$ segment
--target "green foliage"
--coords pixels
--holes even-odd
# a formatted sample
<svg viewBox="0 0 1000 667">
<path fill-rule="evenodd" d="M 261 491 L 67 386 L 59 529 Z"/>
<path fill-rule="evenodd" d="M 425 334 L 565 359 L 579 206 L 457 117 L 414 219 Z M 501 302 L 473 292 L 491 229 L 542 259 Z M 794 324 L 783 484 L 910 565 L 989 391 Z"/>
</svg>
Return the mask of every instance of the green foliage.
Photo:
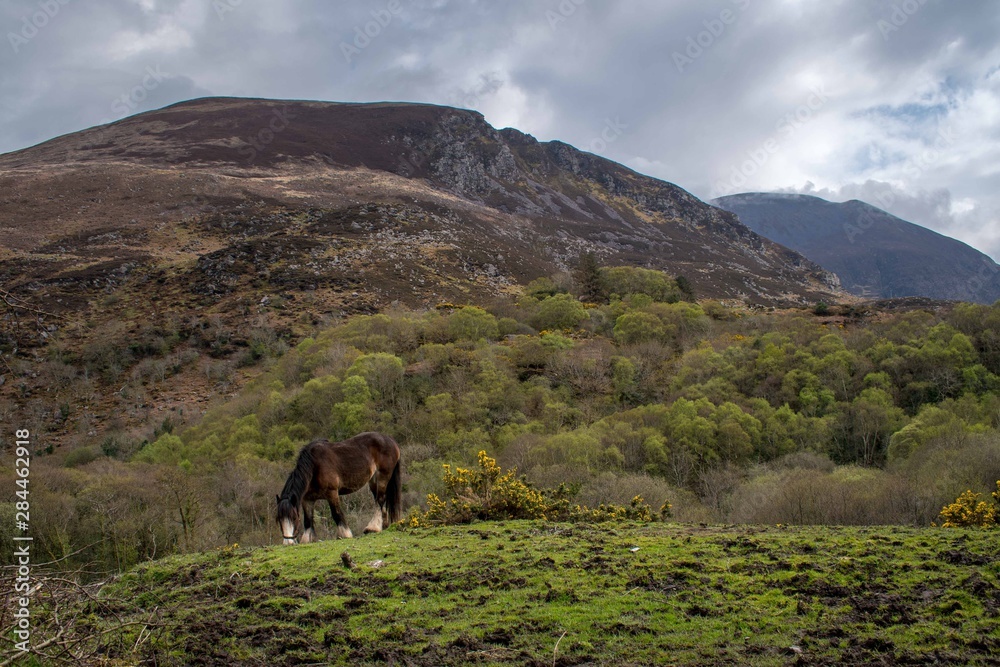
<svg viewBox="0 0 1000 667">
<path fill-rule="evenodd" d="M 332 406 L 331 438 L 335 440 L 343 439 L 360 432 L 371 430 L 373 419 L 372 394 L 364 377 L 359 375 L 349 375 L 342 384 L 343 400 Z"/>
<path fill-rule="evenodd" d="M 381 353 L 365 354 L 359 357 L 346 372 L 347 378 L 360 377 L 365 381 L 364 385 L 365 389 L 370 390 L 371 397 L 388 401 L 393 400 L 401 386 L 404 374 L 404 368 L 402 360 L 393 354 Z M 359 402 L 363 391 L 360 384 L 356 383 L 349 390 L 345 383 L 343 388 L 345 399 L 350 402 Z M 352 396 L 348 398 L 348 391 L 354 392 Z M 368 401 L 369 397 L 365 395 L 363 400 Z"/>
<path fill-rule="evenodd" d="M 588 318 L 586 308 L 576 298 L 568 294 L 559 294 L 545 298 L 539 305 L 537 311 L 531 321 L 532 326 L 539 330 L 559 330 L 575 328 Z"/>
<path fill-rule="evenodd" d="M 395 308 L 382 314 L 347 318 L 316 332 L 260 370 L 238 395 L 196 418 L 176 413 L 140 432 L 118 428 L 85 439 L 78 451 L 52 458 L 53 481 L 46 511 L 54 518 L 42 542 L 56 559 L 104 536 L 114 545 L 95 557 L 111 569 L 156 554 L 236 541 L 268 541 L 271 502 L 300 446 L 319 436 L 340 440 L 365 430 L 384 430 L 402 443 L 407 474 L 406 504 L 418 504 L 429 492 L 448 498 L 438 474 L 441 465 L 474 469 L 478 450 L 495 452 L 504 469 L 519 468 L 538 490 L 576 483 L 582 504 L 627 506 L 634 495 L 672 503 L 674 514 L 688 521 L 903 523 L 926 525 L 965 489 L 981 490 L 1000 476 L 1000 306 L 955 305 L 953 310 L 890 312 L 844 324 L 824 324 L 804 311 L 763 313 L 711 303 L 678 302 L 679 286 L 662 272 L 617 268 L 599 270 L 615 291 L 608 302 L 584 304 L 566 292 L 567 276 L 535 281 L 519 300 L 499 300 L 489 308 L 452 306 L 418 313 Z M 121 377 L 136 358 L 176 347 L 175 336 L 164 330 L 163 343 L 132 346 L 122 354 L 98 344 L 81 355 L 95 377 Z M 152 542 L 124 514 L 104 523 L 81 509 L 115 500 L 125 507 L 126 490 L 143 499 L 137 515 L 161 523 Z M 203 324 L 198 345 L 221 357 L 234 343 L 225 327 Z M 255 333 L 269 356 L 280 355 L 281 337 Z M 121 479 L 155 478 L 159 481 L 118 488 L 112 472 Z M 173 498 L 165 518 L 147 497 Z M 145 395 L 130 385 L 125 392 L 138 402 Z M 47 412 L 62 420 L 55 402 Z M 146 383 L 153 374 L 133 372 Z M 59 516 L 81 526 L 60 525 Z"/>
<path fill-rule="evenodd" d="M 626 345 L 655 340 L 663 340 L 666 336 L 667 330 L 661 320 L 651 313 L 641 312 L 629 312 L 617 317 L 613 331 L 615 340 L 620 344 Z"/>
<path fill-rule="evenodd" d="M 924 407 L 914 419 L 890 436 L 888 452 L 888 461 L 904 460 L 911 456 L 915 451 L 932 441 L 948 434 L 953 434 L 969 432 L 969 427 L 964 421 L 953 413 L 932 404 Z"/>
<path fill-rule="evenodd" d="M 476 341 L 480 339 L 495 340 L 499 337 L 499 330 L 497 318 L 481 308 L 468 306 L 451 314 L 448 319 L 448 328 L 451 338 L 456 341 L 463 340 Z"/>
<path fill-rule="evenodd" d="M 577 265 L 575 277 L 578 285 L 581 297 L 587 302 L 604 302 L 607 291 L 607 280 L 595 256 L 591 251 L 581 255 Z"/>
<path fill-rule="evenodd" d="M 689 279 L 682 275 L 678 275 L 675 280 L 677 287 L 685 301 L 694 302 L 696 298 L 696 294 L 692 284 Z"/>
<path fill-rule="evenodd" d="M 725 464 L 745 466 L 800 452 L 829 455 L 842 464 L 901 465 L 943 438 L 950 442 L 995 428 L 1000 400 L 992 393 L 998 379 L 980 354 L 986 345 L 965 318 L 990 321 L 992 310 L 959 308 L 953 325 L 912 312 L 886 316 L 875 328 L 860 324 L 855 330 L 823 325 L 799 315 L 771 315 L 755 323 L 737 313 L 709 317 L 698 303 L 672 302 L 671 279 L 658 272 L 617 267 L 600 271 L 626 297 L 589 310 L 546 279 L 534 282 L 535 298 L 505 307 L 504 317 L 479 307 L 353 317 L 302 342 L 249 389 L 239 403 L 213 410 L 196 426 L 159 435 L 135 459 L 167 465 L 212 466 L 230 456 L 286 461 L 302 443 L 320 435 L 339 439 L 367 429 L 386 429 L 404 444 L 426 448 L 428 457 L 459 464 L 473 460 L 478 449 L 503 452 L 514 443 L 524 448 L 516 461 L 535 476 L 561 467 L 590 475 L 603 470 L 656 475 L 680 486 L 696 489 L 701 471 Z M 573 333 L 519 329 L 529 324 Z M 497 342 L 502 329 L 519 333 Z"/>
<path fill-rule="evenodd" d="M 659 271 L 634 267 L 623 266 L 604 269 L 603 274 L 604 285 L 607 292 L 622 297 L 639 294 L 646 295 L 655 301 L 669 303 L 675 302 L 679 300 L 681 293 L 677 283 L 666 274 Z"/>
<path fill-rule="evenodd" d="M 505 472 L 483 451 L 478 451 L 478 467 L 474 469 L 453 468 L 445 463 L 443 479 L 448 499 L 443 501 L 435 494 L 428 495 L 428 510 L 423 513 L 412 513 L 407 521 L 411 527 L 449 523 L 466 523 L 474 519 L 486 520 L 543 518 L 546 507 L 544 496 L 516 478 L 516 469 Z"/>
<path fill-rule="evenodd" d="M 547 277 L 543 277 L 531 281 L 524 289 L 524 293 L 528 296 L 540 300 L 563 292 L 564 290 L 560 289 L 553 280 Z"/>
</svg>

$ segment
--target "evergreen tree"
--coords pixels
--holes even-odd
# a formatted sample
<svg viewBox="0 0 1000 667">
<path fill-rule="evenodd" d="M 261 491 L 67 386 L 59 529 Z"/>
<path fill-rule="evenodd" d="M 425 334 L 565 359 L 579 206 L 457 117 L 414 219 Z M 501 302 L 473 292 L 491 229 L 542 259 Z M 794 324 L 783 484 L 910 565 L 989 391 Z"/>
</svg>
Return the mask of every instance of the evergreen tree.
<svg viewBox="0 0 1000 667">
<path fill-rule="evenodd" d="M 580 295 L 585 301 L 596 303 L 605 301 L 606 295 L 603 273 L 596 257 L 593 252 L 586 252 L 579 257 L 575 278 L 580 290 Z"/>
<path fill-rule="evenodd" d="M 683 296 L 683 300 L 690 302 L 696 301 L 696 298 L 693 287 L 689 280 L 684 276 L 678 275 L 675 280 L 677 286 Z"/>
</svg>

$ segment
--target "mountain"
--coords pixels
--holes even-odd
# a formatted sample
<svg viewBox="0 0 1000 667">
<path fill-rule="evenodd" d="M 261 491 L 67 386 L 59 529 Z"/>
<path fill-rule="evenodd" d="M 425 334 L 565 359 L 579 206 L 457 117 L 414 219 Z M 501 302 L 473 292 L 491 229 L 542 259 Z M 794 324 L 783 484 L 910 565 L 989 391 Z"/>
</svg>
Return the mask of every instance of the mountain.
<svg viewBox="0 0 1000 667">
<path fill-rule="evenodd" d="M 0 357 L 0 394 L 46 423 L 62 404 L 65 437 L 85 441 L 94 434 L 201 413 L 205 403 L 240 387 L 253 374 L 252 365 L 313 334 L 326 322 L 350 313 L 374 313 L 398 304 L 416 308 L 495 301 L 533 279 L 570 269 L 582 253 L 592 251 L 604 265 L 635 264 L 685 276 L 699 296 L 779 305 L 813 303 L 842 296 L 828 273 L 799 254 L 755 234 L 730 213 L 704 203 L 682 189 L 557 141 L 541 142 L 514 129 L 496 130 L 478 112 L 429 105 L 390 103 L 363 104 L 211 98 L 190 101 L 60 137 L 0 157 Z"/>
<path fill-rule="evenodd" d="M 712 201 L 714 205 L 737 214 L 742 222 L 759 234 L 799 252 L 838 276 L 843 287 L 854 295 L 887 298 L 919 296 L 941 299 L 992 303 L 1000 298 L 1000 267 L 988 256 L 961 242 L 904 220 L 858 200 L 834 203 L 813 196 L 793 194 L 745 193 L 718 198 Z"/>
<path fill-rule="evenodd" d="M 592 250 L 606 263 L 641 265 L 687 276 L 700 296 L 770 302 L 807 302 L 835 291 L 824 271 L 801 256 L 756 235 L 728 212 L 709 206 L 677 186 L 636 173 L 620 165 L 556 141 L 543 143 L 514 129 L 494 130 L 478 112 L 418 104 L 357 104 L 210 98 L 187 102 L 62 137 L 0 157 L 0 246 L 0 280 L 8 289 L 60 309 L 82 309 L 95 290 L 114 291 L 124 284 L 155 280 L 159 293 L 208 297 L 212 302 L 291 291 L 309 291 L 318 310 L 371 309 L 399 301 L 413 306 L 467 300 L 505 292 L 515 285 L 569 267 L 581 252 Z"/>
</svg>

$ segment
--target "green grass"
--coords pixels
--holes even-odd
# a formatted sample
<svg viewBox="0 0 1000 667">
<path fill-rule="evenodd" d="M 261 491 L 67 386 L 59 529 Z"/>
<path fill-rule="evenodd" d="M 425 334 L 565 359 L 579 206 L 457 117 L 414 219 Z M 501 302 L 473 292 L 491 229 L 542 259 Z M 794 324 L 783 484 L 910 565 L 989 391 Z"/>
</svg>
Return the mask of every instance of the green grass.
<svg viewBox="0 0 1000 667">
<path fill-rule="evenodd" d="M 139 628 L 116 641 L 112 656 L 127 664 L 187 665 L 382 664 L 692 665 L 879 664 L 998 664 L 1000 641 L 1000 532 L 895 528 L 696 526 L 673 524 L 606 526 L 506 522 L 408 531 L 393 529 L 376 536 L 290 547 L 230 549 L 167 559 L 140 567 L 104 590 L 107 596 L 126 599 L 145 611 L 157 606 L 164 625 L 135 648 Z M 346 549 L 357 567 L 348 570 L 340 556 Z"/>
</svg>

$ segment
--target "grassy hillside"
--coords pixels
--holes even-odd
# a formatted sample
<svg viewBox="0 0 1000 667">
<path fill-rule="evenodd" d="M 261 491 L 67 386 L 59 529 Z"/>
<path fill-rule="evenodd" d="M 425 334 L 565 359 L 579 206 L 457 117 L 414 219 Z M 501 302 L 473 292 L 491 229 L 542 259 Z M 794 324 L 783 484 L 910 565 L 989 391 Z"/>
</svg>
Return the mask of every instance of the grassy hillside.
<svg viewBox="0 0 1000 667">
<path fill-rule="evenodd" d="M 176 557 L 144 565 L 103 589 L 102 598 L 111 602 L 94 630 L 136 620 L 139 624 L 106 636 L 105 655 L 116 664 L 196 665 L 391 664 L 423 665 L 590 664 L 624 665 L 945 664 L 996 665 L 1000 644 L 1000 532 L 937 529 L 756 526 L 557 524 L 541 522 L 504 522 L 415 530 L 393 529 L 376 536 L 291 547 L 233 548 Z M 151 609 L 160 626 L 145 630 Z M 344 566 L 345 550 L 356 567 Z"/>
<path fill-rule="evenodd" d="M 843 307 L 773 313 L 684 301 L 681 281 L 655 271 L 616 266 L 593 271 L 605 296 L 587 303 L 558 280 L 535 280 L 519 298 L 484 307 L 447 305 L 428 311 L 395 310 L 332 323 L 278 357 L 262 351 L 263 368 L 236 396 L 224 393 L 203 413 L 183 413 L 146 433 L 92 430 L 94 444 L 46 455 L 47 435 L 38 430 L 32 472 L 32 531 L 39 556 L 75 568 L 120 573 L 145 560 L 233 544 L 264 546 L 274 541 L 273 504 L 300 447 L 318 436 L 340 440 L 367 429 L 386 432 L 403 447 L 404 507 L 425 506 L 426 495 L 442 493 L 442 464 L 468 466 L 484 450 L 505 469 L 516 468 L 537 489 L 571 488 L 579 504 L 624 503 L 639 494 L 655 508 L 668 500 L 680 522 L 930 526 L 943 507 L 968 490 L 989 496 L 1000 479 L 1000 307 L 957 304 L 944 309 L 860 312 Z M 13 459 L 0 466 L 0 487 L 13 488 Z M 0 557 L 10 557 L 14 544 L 0 536 Z M 0 501 L 0 513 L 13 517 L 14 504 Z"/>
</svg>

